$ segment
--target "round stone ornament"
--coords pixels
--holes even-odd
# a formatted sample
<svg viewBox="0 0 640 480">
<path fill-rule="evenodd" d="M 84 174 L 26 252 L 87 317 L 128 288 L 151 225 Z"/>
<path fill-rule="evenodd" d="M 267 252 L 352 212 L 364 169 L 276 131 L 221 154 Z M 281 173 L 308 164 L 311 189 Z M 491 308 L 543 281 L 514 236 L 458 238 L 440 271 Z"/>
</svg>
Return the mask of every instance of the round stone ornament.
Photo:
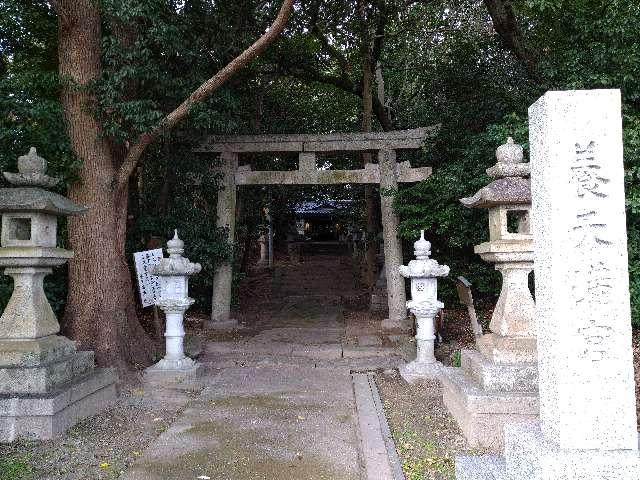
<svg viewBox="0 0 640 480">
<path fill-rule="evenodd" d="M 508 164 L 517 164 L 522 162 L 524 157 L 523 154 L 523 147 L 520 145 L 515 143 L 512 137 L 508 137 L 506 144 L 499 146 L 496 151 L 496 157 L 499 163 Z"/>
<path fill-rule="evenodd" d="M 47 164 L 46 160 L 38 155 L 35 147 L 31 147 L 27 155 L 25 155 L 18 157 L 17 165 L 19 173 L 27 175 L 32 174 L 44 174 L 46 171 Z"/>
</svg>

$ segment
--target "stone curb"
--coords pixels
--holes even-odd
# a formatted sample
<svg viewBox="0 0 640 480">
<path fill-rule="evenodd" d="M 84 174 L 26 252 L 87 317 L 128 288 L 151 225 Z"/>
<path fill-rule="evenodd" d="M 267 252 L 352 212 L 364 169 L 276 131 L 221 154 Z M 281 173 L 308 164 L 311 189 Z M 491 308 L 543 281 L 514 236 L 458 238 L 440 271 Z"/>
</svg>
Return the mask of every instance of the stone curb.
<svg viewBox="0 0 640 480">
<path fill-rule="evenodd" d="M 353 373 L 352 378 L 358 423 L 358 435 L 361 460 L 364 473 L 363 478 L 367 480 L 405 480 L 398 455 L 386 419 L 373 374 L 369 373 Z"/>
</svg>

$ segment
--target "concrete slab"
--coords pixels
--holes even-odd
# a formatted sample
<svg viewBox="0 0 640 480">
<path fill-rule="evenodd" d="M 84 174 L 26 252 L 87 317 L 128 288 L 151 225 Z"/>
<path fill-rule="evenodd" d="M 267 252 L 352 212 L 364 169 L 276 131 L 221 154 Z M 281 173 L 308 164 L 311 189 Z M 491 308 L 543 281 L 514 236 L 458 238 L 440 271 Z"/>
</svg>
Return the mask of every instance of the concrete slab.
<svg viewBox="0 0 640 480">
<path fill-rule="evenodd" d="M 354 374 L 352 378 L 357 411 L 359 440 L 361 444 L 362 459 L 364 466 L 364 477 L 368 480 L 404 480 L 404 476 L 391 434 L 383 411 L 381 401 L 372 374 Z"/>
<path fill-rule="evenodd" d="M 216 379 L 184 413 L 121 479 L 128 480 L 166 480 L 190 478 L 201 476 L 224 480 L 267 479 L 292 480 L 355 480 L 359 478 L 358 453 L 355 431 L 355 410 L 350 375 L 329 370 L 293 367 L 238 368 L 225 370 Z"/>
<path fill-rule="evenodd" d="M 389 347 L 358 347 L 347 345 L 343 345 L 343 357 L 348 358 L 366 357 L 385 356 L 389 356 L 400 355 L 396 349 Z"/>
<path fill-rule="evenodd" d="M 304 357 L 321 360 L 329 360 L 342 358 L 342 346 L 339 344 L 327 344 L 323 345 L 308 345 L 293 349 L 292 355 L 295 357 Z"/>
<path fill-rule="evenodd" d="M 300 327 L 296 328 L 288 327 L 283 328 L 276 328 L 263 331 L 251 340 L 253 342 L 268 342 L 297 343 L 307 345 L 325 344 L 334 343 L 340 343 L 344 335 L 344 328 L 337 328 L 333 327 L 325 328 L 304 328 Z"/>
</svg>

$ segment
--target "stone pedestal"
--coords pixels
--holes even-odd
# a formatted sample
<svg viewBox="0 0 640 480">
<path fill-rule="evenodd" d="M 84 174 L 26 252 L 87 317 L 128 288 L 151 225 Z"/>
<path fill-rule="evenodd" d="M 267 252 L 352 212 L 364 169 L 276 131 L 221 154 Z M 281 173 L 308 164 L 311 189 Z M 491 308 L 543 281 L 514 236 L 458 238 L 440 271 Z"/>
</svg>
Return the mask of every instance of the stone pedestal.
<svg viewBox="0 0 640 480">
<path fill-rule="evenodd" d="M 434 323 L 435 317 L 439 310 L 443 308 L 445 304 L 436 301 L 432 303 L 416 304 L 412 302 L 408 302 L 408 306 L 410 310 L 416 317 L 417 330 L 416 336 L 417 352 L 415 360 L 399 368 L 400 375 L 409 383 L 422 379 L 438 379 L 442 373 L 443 365 L 437 361 L 434 354 L 435 338 L 435 328 Z"/>
<path fill-rule="evenodd" d="M 267 237 L 263 234 L 261 234 L 258 240 L 260 248 L 260 258 L 257 265 L 260 267 L 264 267 L 268 266 L 269 262 L 268 247 Z"/>
<path fill-rule="evenodd" d="M 548 92 L 529 109 L 533 204 L 532 218 L 536 264 L 536 310 L 538 337 L 538 367 L 540 402 L 540 422 L 506 425 L 504 457 L 464 457 L 456 460 L 457 479 L 546 480 L 633 480 L 640 478 L 640 467 L 630 318 L 620 94 L 618 90 Z"/>
<path fill-rule="evenodd" d="M 476 208 L 489 207 L 489 221 L 490 241 L 476 246 L 475 251 L 486 261 L 495 264 L 495 268 L 502 273 L 502 287 L 490 324 L 491 333 L 477 337 L 477 350 L 461 350 L 461 368 L 447 368 L 442 378 L 443 400 L 471 445 L 496 450 L 502 447 L 504 438 L 503 431 L 504 425 L 511 422 L 536 420 L 539 410 L 537 388 L 536 344 L 534 314 L 535 305 L 528 286 L 528 277 L 533 269 L 533 243 L 528 220 L 530 192 L 528 180 L 514 175 L 528 175 L 528 164 L 522 163 L 522 149 L 511 140 L 497 150 L 498 164 L 490 169 L 488 173 L 502 178 L 483 188 L 473 197 L 461 200 L 464 205 Z M 509 213 L 515 213 L 518 224 L 516 233 L 511 231 L 507 220 Z"/>
<path fill-rule="evenodd" d="M 73 252 L 56 247 L 57 223 L 56 216 L 81 214 L 85 209 L 59 195 L 37 187 L 54 185 L 56 180 L 44 175 L 46 163 L 32 148 L 30 154 L 18 160 L 19 174 L 4 174 L 9 181 L 20 188 L 0 189 L 0 211 L 2 215 L 2 239 L 0 251 L 0 267 L 4 267 L 4 273 L 14 279 L 13 293 L 0 319 L 0 442 L 11 442 L 19 438 L 46 440 L 58 435 L 82 419 L 106 408 L 116 397 L 116 375 L 113 369 L 94 369 L 94 354 L 90 351 L 78 351 L 74 342 L 58 334 L 60 327 L 43 289 L 43 278 L 52 272 L 52 268 L 63 264 L 73 256 Z"/>
<path fill-rule="evenodd" d="M 370 300 L 370 311 L 382 311 L 388 309 L 388 300 L 386 282 L 386 267 L 383 262 L 379 273 L 378 278 L 372 290 Z"/>
</svg>

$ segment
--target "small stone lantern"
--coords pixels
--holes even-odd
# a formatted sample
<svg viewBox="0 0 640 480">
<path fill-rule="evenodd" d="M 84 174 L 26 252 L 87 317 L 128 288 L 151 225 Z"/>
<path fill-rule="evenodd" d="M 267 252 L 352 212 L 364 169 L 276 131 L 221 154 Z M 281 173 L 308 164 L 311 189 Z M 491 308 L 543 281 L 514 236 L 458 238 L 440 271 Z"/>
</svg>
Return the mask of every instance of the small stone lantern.
<svg viewBox="0 0 640 480">
<path fill-rule="evenodd" d="M 423 229 L 420 239 L 414 243 L 414 252 L 416 259 L 409 262 L 408 266 L 400 266 L 399 269 L 402 276 L 411 279 L 411 300 L 407 302 L 407 308 L 416 316 L 417 328 L 416 340 L 417 344 L 417 356 L 414 361 L 400 368 L 400 372 L 405 380 L 410 381 L 422 378 L 438 378 L 442 365 L 436 361 L 434 354 L 435 331 L 434 322 L 436 315 L 440 309 L 444 308 L 444 304 L 437 300 L 437 278 L 447 276 L 450 270 L 448 266 L 439 264 L 436 260 L 428 258 L 431 254 L 431 243 L 425 240 Z"/>
<path fill-rule="evenodd" d="M 528 277 L 533 268 L 533 240 L 530 230 L 531 193 L 530 188 L 530 167 L 528 163 L 523 163 L 523 149 L 509 137 L 506 143 L 496 150 L 497 164 L 487 170 L 487 174 L 497 179 L 471 197 L 460 200 L 463 205 L 470 208 L 487 208 L 489 212 L 489 241 L 476 246 L 474 250 L 483 260 L 495 264 L 495 268 L 502 273 L 503 279 L 502 289 L 490 323 L 492 333 L 502 338 L 506 337 L 535 338 L 534 309 L 535 305 L 528 286 Z M 535 362 L 535 356 L 529 359 Z"/>
<path fill-rule="evenodd" d="M 170 258 L 164 258 L 150 268 L 150 273 L 161 277 L 161 290 L 160 299 L 157 304 L 166 314 L 166 328 L 165 332 L 166 350 L 165 357 L 156 364 L 145 370 L 145 378 L 160 377 L 165 380 L 181 380 L 196 377 L 199 365 L 184 354 L 184 338 L 185 334 L 183 325 L 184 313 L 195 301 L 188 296 L 188 277 L 201 272 L 201 265 L 197 263 L 192 263 L 186 258 L 182 256 L 184 252 L 184 242 L 179 239 L 176 229 L 173 239 L 167 242 L 167 250 Z"/>
<path fill-rule="evenodd" d="M 115 385 L 116 375 L 112 369 L 95 369 L 93 351 L 77 351 L 76 343 L 58 334 L 61 329 L 43 289 L 43 278 L 52 272 L 52 268 L 63 264 L 73 257 L 72 251 L 56 247 L 57 217 L 81 214 L 87 209 L 58 194 L 44 189 L 56 185 L 60 180 L 46 175 L 46 162 L 32 147 L 28 154 L 18 158 L 18 173 L 2 172 L 13 188 L 0 188 L 0 211 L 2 219 L 0 266 L 14 281 L 13 293 L 0 318 L 0 442 L 9 442 L 21 437 L 48 439 L 60 434 L 81 419 L 96 413 L 109 405 L 116 397 Z"/>
</svg>

